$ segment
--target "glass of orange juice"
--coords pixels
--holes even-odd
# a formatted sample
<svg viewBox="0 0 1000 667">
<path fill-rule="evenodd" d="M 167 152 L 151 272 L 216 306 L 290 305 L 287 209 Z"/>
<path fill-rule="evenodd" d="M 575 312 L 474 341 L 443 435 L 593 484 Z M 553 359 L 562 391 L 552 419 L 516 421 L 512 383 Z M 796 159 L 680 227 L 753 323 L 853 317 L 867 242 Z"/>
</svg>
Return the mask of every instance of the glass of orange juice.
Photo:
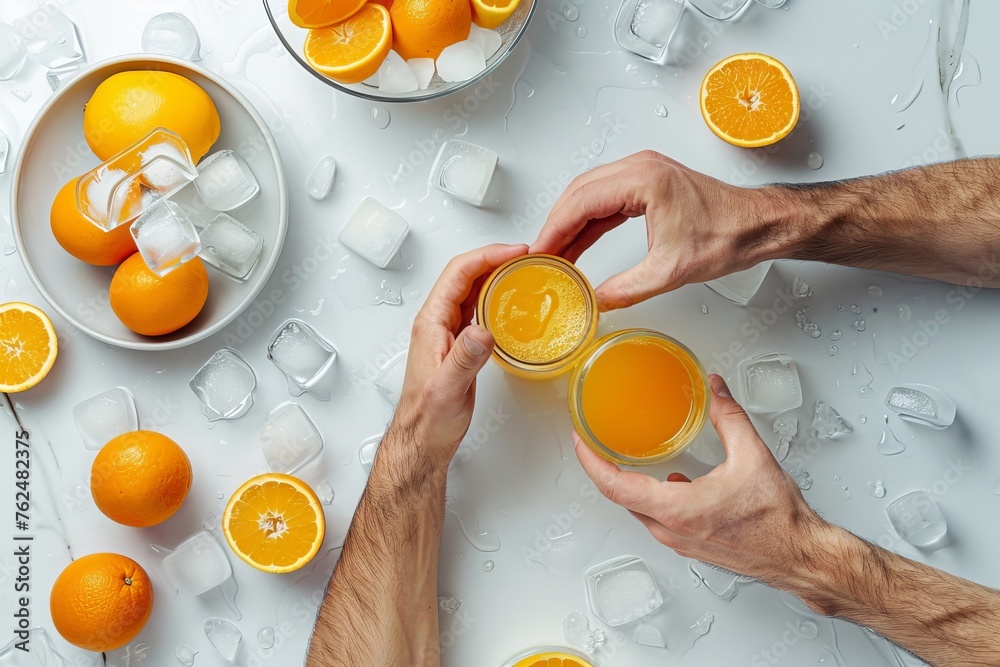
<svg viewBox="0 0 1000 667">
<path fill-rule="evenodd" d="M 682 452 L 697 436 L 704 424 L 708 413 L 709 399 L 707 376 L 701 364 L 687 347 L 670 337 L 655 331 L 643 329 L 626 329 L 603 337 L 593 343 L 577 364 L 570 377 L 568 398 L 571 417 L 577 432 L 583 441 L 601 456 L 616 463 L 630 465 L 647 465 L 667 460 Z"/>
<path fill-rule="evenodd" d="M 564 646 L 542 646 L 524 651 L 512 657 L 503 666 L 505 667 L 593 667 L 589 657 L 577 650 Z"/>
<path fill-rule="evenodd" d="M 567 372 L 584 353 L 596 334 L 598 315 L 596 298 L 590 283 L 573 264 L 559 257 L 548 255 L 532 254 L 515 258 L 497 268 L 484 284 L 479 296 L 476 312 L 477 321 L 491 332 L 496 341 L 493 358 L 506 371 L 525 379 L 547 379 Z"/>
</svg>

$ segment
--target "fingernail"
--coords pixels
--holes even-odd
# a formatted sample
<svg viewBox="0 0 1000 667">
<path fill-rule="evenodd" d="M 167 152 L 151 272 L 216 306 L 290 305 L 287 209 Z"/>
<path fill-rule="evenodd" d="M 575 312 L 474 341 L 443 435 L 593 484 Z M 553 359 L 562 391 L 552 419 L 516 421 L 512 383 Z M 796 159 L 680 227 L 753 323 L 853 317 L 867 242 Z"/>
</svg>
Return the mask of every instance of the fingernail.
<svg viewBox="0 0 1000 667">
<path fill-rule="evenodd" d="M 725 381 L 721 376 L 712 374 L 710 377 L 710 382 L 713 392 L 718 396 L 722 398 L 731 398 L 731 393 Z"/>
<path fill-rule="evenodd" d="M 473 331 L 469 331 L 464 340 L 467 351 L 475 357 L 482 356 L 486 351 L 486 347 L 479 341 L 474 338 Z"/>
</svg>

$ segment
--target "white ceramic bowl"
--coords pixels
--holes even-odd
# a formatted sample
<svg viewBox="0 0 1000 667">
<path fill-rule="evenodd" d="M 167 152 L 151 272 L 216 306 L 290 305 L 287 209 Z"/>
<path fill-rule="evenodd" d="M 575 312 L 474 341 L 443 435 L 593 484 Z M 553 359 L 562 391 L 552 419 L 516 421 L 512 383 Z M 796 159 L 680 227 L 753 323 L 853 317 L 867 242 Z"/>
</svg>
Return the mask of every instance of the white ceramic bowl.
<svg viewBox="0 0 1000 667">
<path fill-rule="evenodd" d="M 95 64 L 67 83 L 44 105 L 28 131 L 14 171 L 12 185 L 12 212 L 13 232 L 17 249 L 32 282 L 53 309 L 86 334 L 110 344 L 131 349 L 160 350 L 179 348 L 207 338 L 234 320 L 261 291 L 278 260 L 287 229 L 288 201 L 285 180 L 277 145 L 264 120 L 241 93 L 215 74 L 184 61 L 158 56 L 141 55 L 120 57 Z M 100 163 L 88 148 L 83 135 L 83 108 L 99 84 L 113 74 L 133 70 L 159 70 L 183 75 L 198 84 L 212 97 L 222 120 L 221 136 L 209 153 L 226 148 L 237 150 L 248 163 L 262 189 L 256 200 L 231 214 L 264 238 L 263 252 L 245 283 L 235 282 L 209 266 L 211 284 L 208 301 L 197 318 L 181 330 L 164 336 L 146 337 L 133 333 L 120 322 L 108 304 L 108 287 L 116 267 L 94 267 L 78 260 L 61 248 L 51 233 L 49 218 L 51 205 L 58 190 L 67 182 Z M 179 196 L 190 197 L 194 187 L 189 185 Z"/>
</svg>

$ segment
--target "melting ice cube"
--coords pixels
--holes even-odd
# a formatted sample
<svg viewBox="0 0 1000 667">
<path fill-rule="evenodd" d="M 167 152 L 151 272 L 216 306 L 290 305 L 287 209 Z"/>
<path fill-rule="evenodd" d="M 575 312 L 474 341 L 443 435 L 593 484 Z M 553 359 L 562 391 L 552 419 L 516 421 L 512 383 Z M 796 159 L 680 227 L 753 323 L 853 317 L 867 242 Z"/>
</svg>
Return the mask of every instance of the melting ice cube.
<svg viewBox="0 0 1000 667">
<path fill-rule="evenodd" d="M 53 4 L 45 4 L 14 22 L 14 27 L 28 55 L 35 61 L 47 68 L 51 69 L 82 62 L 86 59 L 75 24 L 59 9 Z"/>
<path fill-rule="evenodd" d="M 941 429 L 948 427 L 953 423 L 957 412 L 956 404 L 946 395 L 935 387 L 919 384 L 910 384 L 893 387 L 889 391 L 885 399 L 886 405 L 903 419 L 915 423 Z"/>
<path fill-rule="evenodd" d="M 380 268 L 386 268 L 398 253 L 409 233 L 409 226 L 405 219 L 373 198 L 367 197 L 362 200 L 339 234 L 340 242 L 363 258 Z"/>
<path fill-rule="evenodd" d="M 740 305 L 746 305 L 753 297 L 759 289 L 765 278 L 773 262 L 768 260 L 746 270 L 734 273 L 712 281 L 705 283 L 709 288 L 731 301 Z"/>
<path fill-rule="evenodd" d="M 486 148 L 460 140 L 452 139 L 443 144 L 432 167 L 429 185 L 452 195 L 475 206 L 480 206 L 484 200 L 498 162 L 498 156 L 496 152 Z"/>
<path fill-rule="evenodd" d="M 380 434 L 364 441 L 359 448 L 359 461 L 367 474 L 370 474 L 375 461 L 379 445 L 385 434 Z"/>
<path fill-rule="evenodd" d="M 595 615 L 610 626 L 616 626 L 633 621 L 651 612 L 660 606 L 663 601 L 661 593 L 650 571 L 642 559 L 634 556 L 623 556 L 590 568 L 585 574 L 589 604 Z"/>
<path fill-rule="evenodd" d="M 488 61 L 499 51 L 503 43 L 503 39 L 498 31 L 490 29 L 485 29 L 473 23 L 471 29 L 469 40 L 478 43 L 483 50 L 485 59 Z"/>
<path fill-rule="evenodd" d="M 919 490 L 908 493 L 892 502 L 885 510 L 894 529 L 901 538 L 917 547 L 931 547 L 940 541 L 948 532 L 945 518 L 934 499 L 929 493 Z"/>
<path fill-rule="evenodd" d="M 137 412 L 132 393 L 126 387 L 116 387 L 86 399 L 74 407 L 73 413 L 77 428 L 86 447 L 93 450 L 100 449 L 113 438 L 124 433 L 137 430 L 138 426 Z"/>
<path fill-rule="evenodd" d="M 257 180 L 246 161 L 231 150 L 222 150 L 204 159 L 198 166 L 198 177 L 194 180 L 195 186 L 205 203 L 211 208 L 217 211 L 228 212 L 245 205 L 254 199 L 261 190 Z"/>
<path fill-rule="evenodd" d="M 379 391 L 394 405 L 398 404 L 401 396 L 408 355 L 407 350 L 397 354 L 382 366 L 374 382 Z"/>
<path fill-rule="evenodd" d="M 293 318 L 285 322 L 277 329 L 268 348 L 268 357 L 286 376 L 290 393 L 296 397 L 308 392 L 321 400 L 330 400 L 329 392 L 316 387 L 337 359 L 337 349 L 309 324 L 301 320 Z"/>
<path fill-rule="evenodd" d="M 26 51 L 17 34 L 8 24 L 0 21 L 0 81 L 9 80 L 18 74 L 21 69 L 26 58 Z"/>
<path fill-rule="evenodd" d="M 315 424 L 300 405 L 289 402 L 274 409 L 268 416 L 264 425 L 257 435 L 270 471 L 290 474 L 295 472 L 317 457 L 322 451 L 324 442 L 321 434 Z"/>
<path fill-rule="evenodd" d="M 152 17 L 144 28 L 142 35 L 142 50 L 147 53 L 164 55 L 190 61 L 200 60 L 200 40 L 197 30 L 190 20 L 182 14 L 174 12 L 168 12 Z"/>
<path fill-rule="evenodd" d="M 193 651 L 185 645 L 180 645 L 175 648 L 175 657 L 179 663 L 185 667 L 194 667 L 197 653 Z"/>
<path fill-rule="evenodd" d="M 683 2 L 676 0 L 639 0 L 635 8 L 630 25 L 631 32 L 640 39 L 658 49 L 665 48 L 670 38 L 677 26 L 683 9 Z"/>
<path fill-rule="evenodd" d="M 79 65 L 69 65 L 46 71 L 46 80 L 53 92 L 58 90 L 62 86 L 64 82 L 74 77 L 80 70 Z"/>
<path fill-rule="evenodd" d="M 757 412 L 778 412 L 798 408 L 802 403 L 802 391 L 796 366 L 790 357 L 779 353 L 769 353 L 741 361 L 738 370 L 745 410 Z"/>
<path fill-rule="evenodd" d="M 379 91 L 383 93 L 398 94 L 410 93 L 419 89 L 418 81 L 412 69 L 402 57 L 394 50 L 390 50 L 377 71 Z"/>
<path fill-rule="evenodd" d="M 317 200 L 323 200 L 328 196 L 333 186 L 336 174 L 336 160 L 331 156 L 327 155 L 320 159 L 311 172 L 306 182 L 306 190 L 310 197 Z"/>
<path fill-rule="evenodd" d="M 831 406 L 823 402 L 818 400 L 815 405 L 811 429 L 811 434 L 815 437 L 829 439 L 841 434 L 852 433 L 854 429 L 852 425 L 846 420 Z"/>
<path fill-rule="evenodd" d="M 646 646 L 661 648 L 665 648 L 666 644 L 662 634 L 658 628 L 647 624 L 641 624 L 636 628 L 635 643 Z"/>
<path fill-rule="evenodd" d="M 798 429 L 798 419 L 792 416 L 785 416 L 776 418 L 772 426 L 773 432 L 777 435 L 778 439 L 777 443 L 774 449 L 775 458 L 780 462 L 784 460 L 787 456 L 792 439 L 797 435 Z"/>
<path fill-rule="evenodd" d="M 325 480 L 318 483 L 315 488 L 315 492 L 323 505 L 331 505 L 335 497 L 335 492 L 332 486 Z"/>
<path fill-rule="evenodd" d="M 221 584 L 232 576 L 232 569 L 225 551 L 216 538 L 206 531 L 200 531 L 186 540 L 162 560 L 162 567 L 165 574 L 181 595 L 188 596 L 198 596 Z"/>
<path fill-rule="evenodd" d="M 235 657 L 242 638 L 242 633 L 236 625 L 227 619 L 216 617 L 210 617 L 204 621 L 204 631 L 213 646 L 225 660 L 232 661 Z"/>
<path fill-rule="evenodd" d="M 150 270 L 158 275 L 163 276 L 196 256 L 201 251 L 201 241 L 196 228 L 184 210 L 175 202 L 165 199 L 161 199 L 155 203 L 132 224 L 130 230 L 140 254 Z"/>
<path fill-rule="evenodd" d="M 455 82 L 466 81 L 473 78 L 486 68 L 486 56 L 482 45 L 477 41 L 468 39 L 448 46 L 441 52 L 436 61 L 437 74 L 446 82 Z"/>
<path fill-rule="evenodd" d="M 807 282 L 801 276 L 796 276 L 793 281 L 792 288 L 792 295 L 796 298 L 804 298 L 812 296 L 813 292 Z"/>
<path fill-rule="evenodd" d="M 190 381 L 189 386 L 203 404 L 203 411 L 210 421 L 225 419 L 235 419 L 245 415 L 252 405 L 252 393 L 256 386 L 256 378 L 253 370 L 238 352 L 230 348 L 223 348 L 213 354 Z"/>
<path fill-rule="evenodd" d="M 416 78 L 419 90 L 426 90 L 429 86 L 436 72 L 436 67 L 434 59 L 428 58 L 416 58 L 406 61 Z"/>
<path fill-rule="evenodd" d="M 256 232 L 248 228 L 237 220 L 225 213 L 219 213 L 200 233 L 202 249 L 199 255 L 203 260 L 236 280 L 244 281 L 255 265 L 263 249 L 263 238 Z"/>
<path fill-rule="evenodd" d="M 439 596 L 438 601 L 440 609 L 448 614 L 453 614 L 458 610 L 462 603 L 461 600 L 454 597 L 449 597 Z"/>
<path fill-rule="evenodd" d="M 597 647 L 605 642 L 606 638 L 604 632 L 600 628 L 591 629 L 589 619 L 578 610 L 574 610 L 565 617 L 563 625 L 565 639 L 570 645 L 575 646 L 589 652 L 593 652 Z"/>
</svg>

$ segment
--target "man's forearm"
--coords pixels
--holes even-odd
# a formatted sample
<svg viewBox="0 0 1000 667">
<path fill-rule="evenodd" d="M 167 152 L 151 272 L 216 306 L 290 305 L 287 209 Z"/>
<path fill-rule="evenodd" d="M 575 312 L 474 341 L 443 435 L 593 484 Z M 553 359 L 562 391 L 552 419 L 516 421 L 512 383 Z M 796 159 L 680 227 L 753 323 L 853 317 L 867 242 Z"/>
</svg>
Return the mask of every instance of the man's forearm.
<svg viewBox="0 0 1000 667">
<path fill-rule="evenodd" d="M 804 259 L 923 276 L 960 284 L 976 278 L 988 286 L 1000 287 L 1000 272 L 995 261 L 1000 253 L 1000 158 L 981 158 L 941 164 L 841 182 L 802 186 L 774 185 L 755 191 L 761 212 L 760 229 L 754 238 L 758 259 L 779 258 Z"/>
<path fill-rule="evenodd" d="M 795 565 L 775 575 L 768 583 L 793 593 L 820 613 L 850 620 L 871 628 L 935 666 L 960 667 L 1000 666 L 1000 592 L 953 576 L 874 546 L 839 528 L 825 524 L 817 524 L 803 541 L 802 556 Z"/>
<path fill-rule="evenodd" d="M 307 667 L 408 665 L 438 665 L 439 656 L 437 601 L 437 570 L 444 516 L 446 468 L 437 467 L 425 457 L 420 456 L 411 435 L 393 426 L 383 440 L 369 483 L 358 507 L 339 562 L 322 605 L 308 653 Z"/>
</svg>

